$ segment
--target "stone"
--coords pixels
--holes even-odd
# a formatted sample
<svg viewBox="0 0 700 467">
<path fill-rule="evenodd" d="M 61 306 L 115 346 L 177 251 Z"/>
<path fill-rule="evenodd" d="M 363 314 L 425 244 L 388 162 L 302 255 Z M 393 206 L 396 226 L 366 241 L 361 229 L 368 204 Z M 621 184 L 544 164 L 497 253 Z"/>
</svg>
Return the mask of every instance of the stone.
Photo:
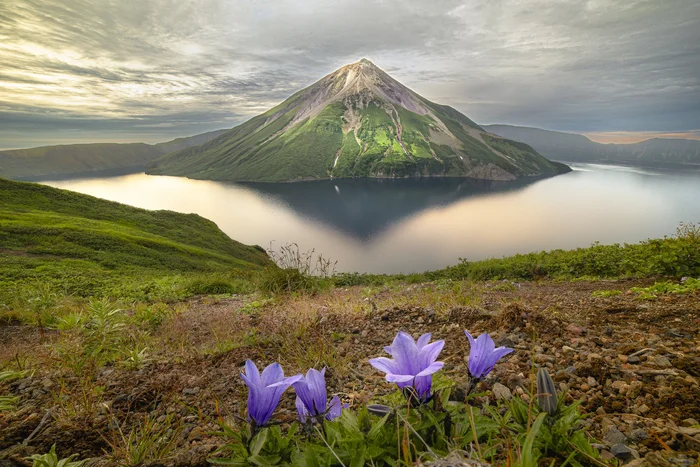
<svg viewBox="0 0 700 467">
<path fill-rule="evenodd" d="M 627 441 L 627 437 L 615 427 L 610 427 L 604 435 L 603 439 L 607 444 L 612 446 L 617 445 L 623 444 Z"/>
<path fill-rule="evenodd" d="M 504 385 L 500 383 L 495 383 L 492 388 L 492 393 L 493 391 L 494 397 L 498 400 L 509 400 L 512 398 L 512 394 L 509 388 Z"/>
<path fill-rule="evenodd" d="M 641 413 L 639 414 L 644 414 L 648 412 L 650 410 L 648 406 L 645 404 L 640 405 L 642 406 L 637 407 L 637 412 Z"/>
<path fill-rule="evenodd" d="M 638 364 L 642 361 L 641 360 L 639 356 L 631 356 L 627 357 L 626 363 L 631 364 Z"/>
<path fill-rule="evenodd" d="M 569 346 L 566 345 L 562 347 L 562 351 L 569 353 L 571 353 L 575 352 L 575 349 Z"/>
<path fill-rule="evenodd" d="M 600 354 L 596 353 L 590 353 L 589 355 L 588 353 L 587 359 L 588 361 L 601 360 L 602 358 L 602 356 Z"/>
<path fill-rule="evenodd" d="M 190 442 L 196 440 L 200 440 L 206 435 L 206 431 L 199 427 L 194 427 L 187 437 L 187 440 Z"/>
<path fill-rule="evenodd" d="M 619 443 L 612 446 L 610 451 L 615 457 L 619 459 L 626 460 L 632 458 L 632 452 L 630 448 L 623 444 Z"/>
<path fill-rule="evenodd" d="M 619 391 L 621 393 L 625 392 L 628 387 L 628 385 L 625 381 L 617 380 L 619 381 L 614 381 L 611 386 L 615 389 Z"/>
<path fill-rule="evenodd" d="M 572 323 L 573 324 L 569 324 L 566 328 L 566 332 L 567 331 L 572 334 L 578 336 L 584 335 L 586 331 L 583 327 L 578 326 Z"/>
<path fill-rule="evenodd" d="M 202 390 L 198 387 L 195 387 L 191 388 L 186 388 L 182 390 L 183 395 L 188 396 L 193 396 L 199 394 L 199 392 Z"/>
<path fill-rule="evenodd" d="M 638 443 L 645 440 L 649 438 L 649 435 L 646 430 L 637 428 L 631 431 L 629 435 L 629 439 L 635 443 Z"/>
<path fill-rule="evenodd" d="M 48 378 L 46 378 L 41 381 L 41 383 L 42 387 L 47 390 L 54 386 L 54 383 Z"/>
<path fill-rule="evenodd" d="M 669 359 L 667 357 L 663 356 L 655 356 L 653 362 L 654 365 L 660 368 L 669 368 L 673 366 Z"/>
</svg>

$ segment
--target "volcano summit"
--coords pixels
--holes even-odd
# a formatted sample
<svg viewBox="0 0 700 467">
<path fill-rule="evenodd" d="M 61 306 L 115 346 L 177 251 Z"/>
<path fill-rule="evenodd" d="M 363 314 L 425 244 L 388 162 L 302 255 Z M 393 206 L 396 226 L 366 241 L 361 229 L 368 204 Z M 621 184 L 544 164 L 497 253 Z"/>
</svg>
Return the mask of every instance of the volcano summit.
<svg viewBox="0 0 700 467">
<path fill-rule="evenodd" d="M 555 175 L 570 170 L 565 165 L 547 160 L 528 145 L 512 141 L 490 133 L 453 108 L 433 103 L 401 84 L 367 59 L 342 67 L 310 86 L 299 91 L 277 106 L 232 129 L 208 143 L 169 154 L 155 161 L 149 169 L 150 174 L 173 175 L 200 179 L 263 182 L 297 181 L 357 177 L 390 178 L 443 176 L 506 181 L 527 177 Z"/>
</svg>

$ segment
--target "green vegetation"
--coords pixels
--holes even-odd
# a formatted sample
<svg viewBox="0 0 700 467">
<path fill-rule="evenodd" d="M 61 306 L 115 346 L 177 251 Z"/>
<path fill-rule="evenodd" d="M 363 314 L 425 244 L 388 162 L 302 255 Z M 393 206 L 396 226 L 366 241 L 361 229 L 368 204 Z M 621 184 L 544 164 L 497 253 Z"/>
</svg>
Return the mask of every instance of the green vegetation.
<svg viewBox="0 0 700 467">
<path fill-rule="evenodd" d="M 257 269 L 272 264 L 261 249 L 244 245 L 230 239 L 212 222 L 192 214 L 187 215 L 166 211 L 149 211 L 33 183 L 15 182 L 0 179 L 0 303 L 7 308 L 23 301 L 37 317 L 67 296 L 87 297 L 98 296 L 118 297 L 123 300 L 176 299 L 188 295 L 218 290 L 231 293 L 250 291 L 249 276 Z"/>
<path fill-rule="evenodd" d="M 206 143 L 225 132 L 220 130 L 190 137 L 180 138 L 167 142 L 153 145 L 142 143 L 121 144 L 113 143 L 81 144 L 51 146 L 23 149 L 0 151 L 0 177 L 11 178 L 26 178 L 105 171 L 115 169 L 130 169 L 145 168 L 150 162 L 167 153 Z"/>
<path fill-rule="evenodd" d="M 32 461 L 32 467 L 81 467 L 86 461 L 73 461 L 74 455 L 64 459 L 59 459 L 56 453 L 56 445 L 53 444 L 49 452 L 41 455 L 34 455 L 28 458 L 28 460 Z"/>
<path fill-rule="evenodd" d="M 436 393 L 430 402 L 420 405 L 406 401 L 405 393 L 397 391 L 360 407 L 356 412 L 347 408 L 335 421 L 322 420 L 316 424 L 294 422 L 285 432 L 278 426 L 252 431 L 248 425 L 233 427 L 222 422 L 219 434 L 227 443 L 209 461 L 216 465 L 352 466 L 372 465 L 379 466 L 407 466 L 425 462 L 452 461 L 448 465 L 469 465 L 487 462 L 491 465 L 512 465 L 526 467 L 549 465 L 593 466 L 601 464 L 600 456 L 585 430 L 579 402 L 567 404 L 560 398 L 555 411 L 550 414 L 540 409 L 539 404 L 529 404 L 519 398 L 499 402 L 495 405 L 481 405 L 476 394 L 469 396 L 467 401 L 457 401 L 453 396 L 459 388 L 455 382 L 446 377 L 438 377 L 435 385 Z M 528 401 L 536 398 L 535 394 L 528 394 Z"/>
<path fill-rule="evenodd" d="M 462 280 L 498 280 L 502 279 L 527 280 L 546 278 L 562 280 L 586 278 L 663 277 L 700 276 L 700 227 L 692 224 L 681 224 L 674 236 L 661 239 L 651 239 L 635 244 L 623 244 L 603 245 L 596 243 L 589 247 L 570 250 L 554 250 L 547 252 L 520 254 L 504 258 L 475 261 L 462 260 L 460 264 L 435 271 L 406 275 L 381 275 L 350 273 L 340 274 L 335 277 L 335 284 L 339 286 L 362 285 L 377 285 L 392 281 L 424 282 L 439 279 Z"/>
<path fill-rule="evenodd" d="M 660 295 L 671 294 L 686 294 L 700 292 L 700 279 L 689 278 L 685 279 L 682 283 L 672 283 L 668 281 L 658 282 L 649 287 L 635 287 L 631 289 L 631 292 L 638 294 L 638 298 L 642 299 L 651 300 L 658 298 Z"/>
</svg>

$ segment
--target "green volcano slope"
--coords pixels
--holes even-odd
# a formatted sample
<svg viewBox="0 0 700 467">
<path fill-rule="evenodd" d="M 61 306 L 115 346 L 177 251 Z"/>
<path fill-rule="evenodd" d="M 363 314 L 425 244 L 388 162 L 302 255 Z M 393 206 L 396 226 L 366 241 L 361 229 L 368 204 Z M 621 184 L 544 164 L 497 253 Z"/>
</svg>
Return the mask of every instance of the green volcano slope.
<svg viewBox="0 0 700 467">
<path fill-rule="evenodd" d="M 275 182 L 358 177 L 394 178 L 398 177 L 453 176 L 492 180 L 512 180 L 522 177 L 555 175 L 570 170 L 565 165 L 547 160 L 528 145 L 511 141 L 489 133 L 455 109 L 431 102 L 407 88 L 367 60 L 346 66 L 293 95 L 279 105 L 205 144 L 171 153 L 155 161 L 147 171 L 151 174 L 185 176 L 198 179 Z"/>
<path fill-rule="evenodd" d="M 34 183 L 17 182 L 0 179 L 0 288 L 31 281 L 56 284 L 72 294 L 85 296 L 102 289 L 111 281 L 122 282 L 127 278 L 143 281 L 150 278 L 183 273 L 229 273 L 234 270 L 246 271 L 271 264 L 266 254 L 258 248 L 244 245 L 229 238 L 212 222 L 194 214 L 182 214 L 169 211 L 150 211 Z"/>
</svg>

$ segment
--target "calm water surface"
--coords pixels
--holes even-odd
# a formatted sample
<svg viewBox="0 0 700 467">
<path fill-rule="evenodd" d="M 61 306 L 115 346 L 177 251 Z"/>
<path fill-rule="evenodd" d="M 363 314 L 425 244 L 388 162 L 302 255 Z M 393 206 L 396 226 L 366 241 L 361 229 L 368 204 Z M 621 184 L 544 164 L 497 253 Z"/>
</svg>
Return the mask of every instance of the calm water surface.
<svg viewBox="0 0 700 467">
<path fill-rule="evenodd" d="M 507 183 L 452 179 L 402 180 L 346 180 L 285 184 L 236 184 L 137 174 L 109 177 L 43 181 L 49 185 L 72 190 L 148 209 L 166 209 L 187 213 L 196 213 L 214 221 L 231 237 L 242 242 L 266 247 L 295 242 L 304 250 L 313 249 L 338 261 L 338 271 L 381 272 L 413 272 L 440 268 L 457 262 L 460 257 L 473 260 L 548 249 L 588 246 L 596 240 L 603 243 L 630 242 L 673 234 L 679 222 L 700 222 L 700 174 L 663 173 L 622 167 L 578 164 L 571 173 L 544 180 Z"/>
</svg>

